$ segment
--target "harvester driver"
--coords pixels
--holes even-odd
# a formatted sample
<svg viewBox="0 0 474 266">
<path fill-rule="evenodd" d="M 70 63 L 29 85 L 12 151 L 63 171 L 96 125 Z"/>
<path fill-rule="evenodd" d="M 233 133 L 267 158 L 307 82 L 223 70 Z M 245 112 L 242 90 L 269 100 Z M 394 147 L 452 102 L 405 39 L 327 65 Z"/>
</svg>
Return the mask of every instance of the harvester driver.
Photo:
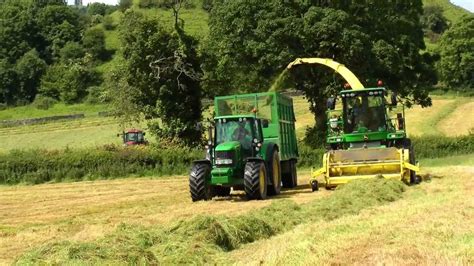
<svg viewBox="0 0 474 266">
<path fill-rule="evenodd" d="M 360 127 L 365 127 L 367 118 L 360 98 L 356 97 L 352 103 L 352 108 L 348 109 L 351 111 L 349 111 L 348 124 L 350 125 L 349 129 L 350 128 L 349 132 L 358 131 Z"/>
</svg>

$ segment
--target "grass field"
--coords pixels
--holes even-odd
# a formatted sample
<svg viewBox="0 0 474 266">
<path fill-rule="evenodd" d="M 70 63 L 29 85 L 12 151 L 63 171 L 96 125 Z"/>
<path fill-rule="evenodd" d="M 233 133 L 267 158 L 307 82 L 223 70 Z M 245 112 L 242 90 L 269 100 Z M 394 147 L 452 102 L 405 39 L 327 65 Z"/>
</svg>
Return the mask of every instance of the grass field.
<svg viewBox="0 0 474 266">
<path fill-rule="evenodd" d="M 121 140 L 115 136 L 123 129 L 118 126 L 117 121 L 109 117 L 98 117 L 97 112 L 108 109 L 103 105 L 87 105 L 83 104 L 68 106 L 59 104 L 48 110 L 38 110 L 32 107 L 21 107 L 0 111 L 0 120 L 7 119 L 22 119 L 30 117 L 38 117 L 63 114 L 85 113 L 87 118 L 79 120 L 58 122 L 45 124 L 4 128 L 0 128 L 0 136 L 9 140 L 0 143 L 0 152 L 5 152 L 14 149 L 40 148 L 53 149 L 94 146 L 113 143 L 118 145 Z M 474 103 L 473 98 L 452 96 L 433 96 L 433 106 L 428 108 L 422 108 L 418 106 L 406 110 L 407 131 L 410 136 L 419 136 L 427 134 L 454 136 L 468 134 L 474 127 L 474 116 L 465 114 L 474 113 Z M 294 97 L 297 135 L 299 139 L 303 138 L 307 127 L 314 125 L 314 116 L 309 110 L 309 103 L 302 97 Z M 139 128 L 145 128 L 145 125 L 135 125 Z M 153 136 L 148 138 L 153 141 Z"/>
<path fill-rule="evenodd" d="M 296 264 L 300 265 L 317 264 L 378 264 L 383 261 L 392 264 L 431 264 L 435 262 L 446 264 L 473 264 L 474 218 L 472 199 L 466 201 L 466 195 L 472 195 L 474 188 L 472 177 L 474 170 L 473 166 L 439 167 L 425 168 L 424 173 L 430 173 L 435 177 L 431 182 L 408 188 L 402 199 L 384 206 L 369 208 L 356 215 L 349 215 L 327 222 L 304 223 L 287 232 L 243 246 L 231 252 L 219 252 L 215 260 L 244 264 Z M 67 240 L 76 243 L 95 243 L 125 225 L 143 226 L 147 228 L 160 228 L 178 220 L 186 221 L 201 215 L 242 215 L 250 211 L 267 206 L 271 203 L 290 200 L 300 205 L 330 196 L 335 192 L 323 191 L 312 193 L 306 183 L 309 172 L 299 172 L 300 182 L 298 189 L 283 192 L 279 197 L 264 201 L 245 201 L 241 193 L 235 193 L 229 198 L 218 198 L 208 202 L 191 203 L 188 193 L 186 177 L 178 177 L 121 180 L 5 187 L 0 185 L 0 236 L 0 264 L 9 264 L 29 250 L 50 243 L 60 243 Z"/>
</svg>

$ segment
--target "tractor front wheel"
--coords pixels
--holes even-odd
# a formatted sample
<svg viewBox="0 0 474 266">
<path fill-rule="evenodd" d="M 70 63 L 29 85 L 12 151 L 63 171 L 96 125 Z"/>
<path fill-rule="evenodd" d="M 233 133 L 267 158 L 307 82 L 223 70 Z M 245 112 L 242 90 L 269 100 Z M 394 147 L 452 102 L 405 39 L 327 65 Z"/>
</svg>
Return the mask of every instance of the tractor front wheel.
<svg viewBox="0 0 474 266">
<path fill-rule="evenodd" d="M 190 175 L 189 180 L 189 184 L 191 196 L 193 202 L 203 200 L 210 200 L 212 197 L 212 187 L 207 183 L 207 179 L 210 174 L 210 165 L 202 163 L 198 163 L 193 165 Z"/>
<path fill-rule="evenodd" d="M 267 177 L 267 173 L 264 162 L 256 161 L 247 162 L 245 166 L 244 175 L 244 187 L 246 195 L 249 200 L 256 199 L 265 199 L 267 196 L 267 183 L 266 179 Z"/>
</svg>

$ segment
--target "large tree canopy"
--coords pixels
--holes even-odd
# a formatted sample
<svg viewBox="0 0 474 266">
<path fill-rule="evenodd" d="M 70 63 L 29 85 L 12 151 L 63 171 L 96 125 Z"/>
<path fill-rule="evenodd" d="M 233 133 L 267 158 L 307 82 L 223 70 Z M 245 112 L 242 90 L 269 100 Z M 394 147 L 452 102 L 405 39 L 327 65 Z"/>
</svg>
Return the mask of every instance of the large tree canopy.
<svg viewBox="0 0 474 266">
<path fill-rule="evenodd" d="M 200 120 L 201 114 L 200 66 L 196 50 L 197 42 L 192 38 L 188 36 L 178 27 L 171 31 L 163 27 L 158 20 L 144 17 L 139 13 L 127 10 L 120 26 L 120 34 L 123 48 L 122 52 L 125 60 L 124 67 L 120 72 L 123 79 L 115 78 L 116 85 L 112 89 L 111 94 L 121 95 L 126 97 L 119 97 L 116 105 L 120 116 L 128 116 L 121 111 L 125 100 L 127 106 L 133 106 L 125 110 L 135 110 L 138 115 L 142 115 L 149 120 L 156 119 L 148 124 L 158 136 L 169 139 L 179 139 L 189 144 L 200 140 L 201 134 L 195 127 L 196 122 Z M 121 91 L 128 90 L 128 94 Z"/>
<path fill-rule="evenodd" d="M 390 89 L 394 90 L 409 103 L 416 103 L 425 106 L 431 103 L 426 88 L 435 82 L 436 78 L 429 55 L 421 55 L 420 50 L 424 49 L 423 34 L 419 19 L 423 11 L 421 0 L 411 1 L 384 1 L 370 0 L 360 4 L 356 1 L 290 1 L 270 0 L 266 1 L 252 0 L 221 0 L 215 2 L 210 17 L 210 32 L 209 41 L 206 45 L 208 55 L 205 64 L 206 75 L 204 84 L 209 94 L 236 91 L 264 91 L 269 89 L 272 82 L 288 63 L 298 57 L 328 57 L 346 65 L 368 86 L 375 85 L 375 79 L 382 79 Z M 324 118 L 324 101 L 343 82 L 339 77 L 323 67 L 313 67 L 302 66 L 291 72 L 296 88 L 304 91 L 312 103 L 312 110 L 318 118 Z M 319 130 L 324 128 L 324 119 L 317 119 Z"/>
</svg>

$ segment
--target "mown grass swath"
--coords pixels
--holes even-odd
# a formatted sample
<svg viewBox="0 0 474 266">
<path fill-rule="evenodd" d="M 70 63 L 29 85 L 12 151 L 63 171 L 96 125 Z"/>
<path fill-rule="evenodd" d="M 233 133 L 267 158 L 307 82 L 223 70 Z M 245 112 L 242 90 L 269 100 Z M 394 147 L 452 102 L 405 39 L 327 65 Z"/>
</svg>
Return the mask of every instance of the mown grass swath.
<svg viewBox="0 0 474 266">
<path fill-rule="evenodd" d="M 346 215 L 354 215 L 364 209 L 394 201 L 402 197 L 405 185 L 398 181 L 381 179 L 359 180 L 343 186 L 328 197 L 302 205 L 286 200 L 278 201 L 267 207 L 238 216 L 199 216 L 189 220 L 179 221 L 165 228 L 158 226 L 147 227 L 134 225 L 121 225 L 111 234 L 94 242 L 79 242 L 65 241 L 57 243 L 51 243 L 27 252 L 16 261 L 20 264 L 50 263 L 115 264 L 154 264 L 158 263 L 169 264 L 185 264 L 230 263 L 222 259 L 225 252 L 239 248 L 241 245 L 270 237 L 289 230 L 300 224 L 321 221 L 327 221 L 336 219 Z"/>
</svg>

